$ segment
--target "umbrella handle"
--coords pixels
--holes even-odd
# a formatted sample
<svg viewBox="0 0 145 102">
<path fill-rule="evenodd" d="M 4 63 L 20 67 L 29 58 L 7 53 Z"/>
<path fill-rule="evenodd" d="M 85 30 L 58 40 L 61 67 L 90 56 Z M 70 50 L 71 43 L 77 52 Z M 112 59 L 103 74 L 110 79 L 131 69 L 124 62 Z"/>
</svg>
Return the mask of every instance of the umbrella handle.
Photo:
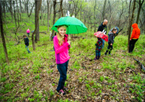
<svg viewBox="0 0 145 102">
<path fill-rule="evenodd" d="M 68 36 L 68 41 L 72 40 L 71 39 L 71 36 L 69 34 Z"/>
</svg>

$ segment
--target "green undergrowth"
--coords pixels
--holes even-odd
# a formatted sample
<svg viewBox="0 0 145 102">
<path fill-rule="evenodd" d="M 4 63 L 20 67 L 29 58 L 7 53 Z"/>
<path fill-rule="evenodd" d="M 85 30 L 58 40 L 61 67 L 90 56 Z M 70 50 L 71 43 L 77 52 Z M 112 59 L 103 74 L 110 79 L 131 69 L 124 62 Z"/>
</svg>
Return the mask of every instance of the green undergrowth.
<svg viewBox="0 0 145 102">
<path fill-rule="evenodd" d="M 32 52 L 29 55 L 26 50 L 23 39 L 21 39 L 20 44 L 16 45 L 15 35 L 13 34 L 13 30 L 14 24 L 8 22 L 7 25 L 4 25 L 4 29 L 6 33 L 6 43 L 10 64 L 6 63 L 4 51 L 1 39 L 0 40 L 0 85 L 0 101 L 9 101 L 7 102 L 16 101 L 25 101 L 27 100 L 31 102 L 48 101 L 66 102 L 71 102 L 75 96 L 76 101 L 73 102 L 79 102 L 79 98 L 84 101 L 88 101 L 90 99 L 94 100 L 98 97 L 102 97 L 103 93 L 106 92 L 114 94 L 115 95 L 110 95 L 110 99 L 118 101 L 122 99 L 123 101 L 123 95 L 128 95 L 128 94 L 132 96 L 131 100 L 133 99 L 140 102 L 144 99 L 144 90 L 145 80 L 143 77 L 144 73 L 141 71 L 139 65 L 132 59 L 134 58 L 138 59 L 145 66 L 145 45 L 144 38 L 145 40 L 145 35 L 141 35 L 139 40 L 137 42 L 133 53 L 127 53 L 127 37 L 120 34 L 116 37 L 113 46 L 112 55 L 104 55 L 108 45 L 106 42 L 104 47 L 101 52 L 101 57 L 98 61 L 94 61 L 95 53 L 95 43 L 97 42 L 97 38 L 92 34 L 95 32 L 89 31 L 83 34 L 73 35 L 79 38 L 71 38 L 71 47 L 69 51 L 70 56 L 69 67 L 69 71 L 65 85 L 66 86 L 71 84 L 72 85 L 71 89 L 69 93 L 73 92 L 74 94 L 73 98 L 69 97 L 61 98 L 62 97 L 57 98 L 55 89 L 57 85 L 59 79 L 59 75 L 56 71 L 55 57 L 54 55 L 55 53 L 53 49 L 53 41 L 49 41 L 49 34 L 47 31 L 47 26 L 42 23 L 40 25 L 40 31 L 46 31 L 46 34 L 40 34 L 40 40 L 36 44 L 36 50 L 33 50 L 32 45 L 31 34 L 29 38 L 30 42 L 29 50 Z M 25 33 L 27 28 L 34 29 L 33 15 L 29 20 L 22 19 L 26 22 L 25 23 L 21 23 L 23 28 L 20 28 L 18 32 L 18 36 L 22 37 Z M 76 87 L 81 86 L 79 85 L 84 85 L 82 93 L 84 92 L 82 96 L 78 94 Z M 129 90 L 124 94 L 119 94 L 123 87 L 123 90 Z M 10 19 L 12 18 L 7 18 L 7 23 Z M 25 14 L 23 18 L 26 18 Z M 72 84 L 76 82 L 76 85 Z M 45 82 L 48 81 L 47 85 Z M 75 76 L 74 78 L 71 76 Z"/>
</svg>

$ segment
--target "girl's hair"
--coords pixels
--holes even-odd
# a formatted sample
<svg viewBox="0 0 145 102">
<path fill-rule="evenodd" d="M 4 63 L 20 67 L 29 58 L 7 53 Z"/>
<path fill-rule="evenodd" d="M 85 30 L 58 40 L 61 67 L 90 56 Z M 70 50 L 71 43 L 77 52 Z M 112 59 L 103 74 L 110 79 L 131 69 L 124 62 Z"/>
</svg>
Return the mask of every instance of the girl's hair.
<svg viewBox="0 0 145 102">
<path fill-rule="evenodd" d="M 58 31 L 57 36 L 59 43 L 60 47 L 63 43 L 64 36 L 61 36 L 59 33 Z M 61 28 L 59 27 L 63 27 L 67 28 L 67 26 L 63 26 L 65 25 L 61 26 L 58 26 L 57 29 Z"/>
<path fill-rule="evenodd" d="M 112 32 L 117 30 L 118 29 L 114 28 L 113 27 Z"/>
</svg>

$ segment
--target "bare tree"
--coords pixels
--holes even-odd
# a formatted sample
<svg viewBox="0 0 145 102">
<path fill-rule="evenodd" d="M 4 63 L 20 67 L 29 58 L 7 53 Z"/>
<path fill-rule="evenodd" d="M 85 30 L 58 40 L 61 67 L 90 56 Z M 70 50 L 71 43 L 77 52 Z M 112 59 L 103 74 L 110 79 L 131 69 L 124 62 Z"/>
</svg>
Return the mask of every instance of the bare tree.
<svg viewBox="0 0 145 102">
<path fill-rule="evenodd" d="M 21 0 L 19 0 L 20 10 L 21 14 L 22 12 L 22 4 Z"/>
<path fill-rule="evenodd" d="M 6 45 L 4 34 L 3 29 L 3 24 L 2 20 L 3 22 L 2 9 L 2 5 L 0 0 L 0 24 L 1 34 L 3 45 L 5 55 L 6 59 L 6 62 L 10 63 L 9 62 L 8 55 Z"/>
<path fill-rule="evenodd" d="M 56 15 L 57 11 L 56 13 L 56 8 L 57 0 L 53 0 L 53 26 L 55 22 Z M 54 37 L 54 31 L 53 29 L 51 36 L 50 37 L 51 42 L 52 40 L 53 35 Z"/>
<path fill-rule="evenodd" d="M 13 13 L 12 9 L 13 11 L 12 6 L 12 0 L 8 0 L 10 1 L 8 2 L 10 7 L 9 6 L 9 10 L 11 14 L 12 19 L 13 21 Z"/>
<path fill-rule="evenodd" d="M 35 5 L 35 4 L 34 2 L 31 8 L 30 12 L 31 13 L 27 12 L 28 17 L 30 17 L 32 13 L 33 9 Z"/>
<path fill-rule="evenodd" d="M 14 3 L 12 4 L 15 4 L 14 9 L 14 14 L 15 28 L 17 29 L 14 29 L 14 32 L 16 39 L 18 45 L 20 42 L 20 38 L 17 34 L 18 30 L 20 26 L 21 14 L 19 11 L 18 4 L 17 0 L 12 2 Z"/>
<path fill-rule="evenodd" d="M 144 2 L 144 0 L 140 1 L 142 0 L 139 0 L 138 5 L 139 3 L 138 13 L 137 11 L 137 16 L 136 23 L 138 23 L 140 14 L 141 8 Z"/>
<path fill-rule="evenodd" d="M 74 8 L 75 16 L 76 18 L 78 14 L 82 7 L 82 4 L 79 4 L 79 0 L 75 1 L 77 2 L 74 2 Z"/>
<path fill-rule="evenodd" d="M 63 0 L 61 0 L 60 3 L 60 7 L 61 17 L 63 17 Z"/>
<path fill-rule="evenodd" d="M 49 22 L 50 16 L 49 12 L 50 4 L 49 2 L 51 1 L 47 0 L 47 19 L 48 31 L 49 33 Z"/>
<path fill-rule="evenodd" d="M 105 12 L 106 4 L 107 0 L 104 1 L 104 2 L 102 15 L 103 21 L 105 18 Z"/>
<path fill-rule="evenodd" d="M 94 13 L 94 19 L 96 19 L 96 5 L 97 7 L 96 3 L 97 5 L 97 0 L 95 0 Z M 96 24 L 94 22 L 94 33 L 96 30 L 96 25 L 95 27 Z"/>
<path fill-rule="evenodd" d="M 131 26 L 133 22 L 134 17 L 134 13 L 135 9 L 136 0 L 133 0 L 133 6 L 132 15 L 130 19 L 130 12 L 131 0 L 130 0 L 129 9 L 129 21 L 128 34 L 128 52 L 129 50 L 129 45 L 131 32 Z"/>
<path fill-rule="evenodd" d="M 6 17 L 6 1 L 3 1 L 2 4 L 2 11 L 4 14 L 5 19 Z"/>
<path fill-rule="evenodd" d="M 28 4 L 29 0 L 25 0 L 24 4 L 25 6 L 25 12 L 28 13 Z"/>
<path fill-rule="evenodd" d="M 122 3 L 121 12 L 120 13 L 118 22 L 117 26 L 120 27 L 121 23 L 121 19 L 124 12 L 123 4 L 123 0 L 121 1 Z"/>
<path fill-rule="evenodd" d="M 109 15 L 109 18 L 112 18 L 112 9 L 110 1 L 108 0 L 109 8 L 109 13 L 110 11 Z M 111 29 L 111 24 L 112 22 L 111 21 L 113 20 L 109 20 L 108 28 Z M 105 15 L 104 14 L 104 16 L 105 16 Z M 104 17 L 104 19 L 105 19 L 105 18 Z"/>
<path fill-rule="evenodd" d="M 42 3 L 42 0 L 39 1 L 39 0 L 35 0 L 35 29 L 36 29 L 35 41 L 37 43 L 37 41 L 39 41 L 39 13 L 38 12 L 39 12 L 39 6 L 41 8 L 41 5 L 40 5 Z M 36 26 L 37 23 L 37 26 Z M 36 28 L 37 27 L 37 28 Z"/>
<path fill-rule="evenodd" d="M 55 23 L 56 13 L 56 6 L 57 2 L 56 1 L 58 0 L 53 0 L 53 25 Z"/>
<path fill-rule="evenodd" d="M 142 16 L 139 21 L 140 21 L 140 25 L 141 33 L 144 33 L 145 35 L 145 24 L 144 26 L 145 22 L 145 18 L 144 20 L 145 14 L 145 10 L 142 6 Z"/>
<path fill-rule="evenodd" d="M 38 26 L 39 21 L 39 17 L 37 16 L 39 16 L 39 12 L 41 7 L 41 4 L 42 0 L 40 0 L 40 2 L 37 10 L 35 7 L 36 12 L 35 10 L 36 14 L 35 15 L 36 19 L 35 17 L 35 21 L 36 25 L 35 23 L 35 29 L 33 33 L 32 34 L 32 40 L 33 50 L 35 50 L 36 49 L 35 44 L 34 38 L 34 34 L 36 34 L 37 28 L 39 25 Z M 37 0 L 35 0 L 35 6 L 37 4 Z"/>
</svg>

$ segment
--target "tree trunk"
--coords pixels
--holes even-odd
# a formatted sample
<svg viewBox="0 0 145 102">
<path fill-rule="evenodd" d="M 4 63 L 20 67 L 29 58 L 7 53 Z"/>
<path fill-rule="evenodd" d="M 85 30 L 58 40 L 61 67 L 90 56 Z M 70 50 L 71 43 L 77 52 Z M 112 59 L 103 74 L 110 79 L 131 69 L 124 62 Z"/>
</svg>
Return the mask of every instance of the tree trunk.
<svg viewBox="0 0 145 102">
<path fill-rule="evenodd" d="M 104 1 L 104 2 L 102 15 L 103 21 L 105 18 L 105 9 L 107 0 Z"/>
<path fill-rule="evenodd" d="M 20 6 L 20 13 L 22 13 L 22 7 L 21 0 L 19 0 Z"/>
<path fill-rule="evenodd" d="M 1 6 L 2 5 L 2 12 L 4 13 L 4 18 L 6 18 L 6 6 L 8 6 L 6 5 L 6 2 L 2 2 Z M 4 19 L 5 20 L 5 19 Z M 5 22 L 5 21 L 4 22 Z"/>
<path fill-rule="evenodd" d="M 47 0 L 47 19 L 48 31 L 49 33 L 49 20 L 50 16 L 49 11 L 49 0 Z"/>
<path fill-rule="evenodd" d="M 110 10 L 112 10 L 110 1 L 108 0 L 109 7 L 110 15 L 109 13 L 109 18 L 113 18 L 110 16 L 112 15 L 112 11 Z M 109 29 L 111 29 L 111 21 L 113 20 L 110 19 L 108 26 Z"/>
<path fill-rule="evenodd" d="M 49 15 L 53 14 L 52 13 L 53 3 L 50 2 L 50 6 Z"/>
<path fill-rule="evenodd" d="M 75 13 L 75 17 L 77 17 L 77 16 L 80 11 L 82 7 L 82 5 L 83 4 L 79 5 L 79 0 L 77 0 L 76 4 L 74 4 Z"/>
<path fill-rule="evenodd" d="M 6 59 L 6 62 L 9 63 L 8 55 L 6 45 L 4 34 L 3 29 L 3 24 L 2 20 L 3 22 L 2 18 L 3 20 L 2 13 L 2 5 L 0 1 L 0 24 L 1 34 L 3 45 L 5 55 Z"/>
<path fill-rule="evenodd" d="M 26 3 L 27 10 L 27 14 L 29 12 L 29 8 L 28 3 L 30 1 L 27 0 L 27 5 Z"/>
<path fill-rule="evenodd" d="M 21 16 L 21 14 L 19 12 L 17 0 L 12 2 L 14 3 L 12 4 L 16 4 L 14 7 L 14 16 L 15 26 L 16 30 L 14 31 L 16 39 L 17 44 L 21 43 L 20 42 L 20 38 L 17 36 L 17 32 L 20 26 L 20 22 L 19 24 Z M 16 5 L 17 9 L 15 7 Z M 18 10 L 17 12 L 15 11 Z"/>
<path fill-rule="evenodd" d="M 95 0 L 94 13 L 94 21 L 96 18 L 96 6 L 97 0 Z M 96 24 L 94 22 L 94 32 L 96 32 L 96 25 L 95 27 Z"/>
<path fill-rule="evenodd" d="M 63 0 L 61 0 L 60 3 L 60 5 L 61 17 L 63 17 L 63 6 L 62 8 L 63 4 L 62 6 L 63 2 Z"/>
<path fill-rule="evenodd" d="M 119 16 L 119 19 L 117 25 L 120 29 L 120 24 L 121 26 L 120 22 L 121 24 L 121 19 L 124 12 L 123 4 L 123 0 L 122 1 L 122 7 L 121 12 Z"/>
<path fill-rule="evenodd" d="M 40 5 L 41 7 L 40 2 L 41 1 L 35 0 L 35 30 L 36 28 L 35 40 L 36 44 L 38 40 L 39 42 L 39 15 L 38 13 L 37 15 L 38 11 Z M 37 27 L 36 25 L 37 22 Z"/>
<path fill-rule="evenodd" d="M 25 0 L 25 13 L 28 13 L 28 1 L 30 0 Z"/>
<path fill-rule="evenodd" d="M 35 15 L 36 18 L 35 18 L 35 22 L 36 24 L 35 24 L 35 29 L 34 32 L 32 33 L 32 46 L 33 46 L 33 50 L 35 50 L 37 48 L 35 47 L 34 34 L 36 34 L 37 28 L 39 25 L 38 25 L 39 24 L 39 17 L 38 16 L 39 16 L 39 12 L 41 7 L 42 0 L 40 0 L 40 3 L 38 7 L 38 9 L 35 8 L 35 12 L 38 12 Z M 35 6 L 37 4 L 37 0 L 35 0 Z M 37 11 L 36 11 L 37 10 Z M 37 19 L 36 19 L 37 18 Z"/>
<path fill-rule="evenodd" d="M 10 4 L 9 10 L 11 14 L 12 19 L 13 21 L 13 13 L 12 9 L 13 11 L 12 6 L 12 0 L 9 0 L 9 6 Z"/>
<path fill-rule="evenodd" d="M 53 24 L 54 26 L 56 15 L 56 2 L 57 4 L 56 0 L 54 0 L 53 3 Z M 54 30 L 53 30 L 51 35 L 50 38 L 51 42 L 53 39 L 52 38 L 54 35 Z"/>
<path fill-rule="evenodd" d="M 134 18 L 134 14 L 135 8 L 136 0 L 133 0 L 133 7 L 131 19 L 130 18 L 130 6 L 129 7 L 129 21 L 128 34 L 128 52 L 129 50 L 129 46 L 130 40 L 131 30 L 131 26 Z M 131 0 L 130 0 L 130 4 L 128 4 L 131 5 Z"/>
<path fill-rule="evenodd" d="M 142 5 L 144 1 L 144 0 L 141 2 L 141 0 L 139 0 L 139 6 L 137 16 L 136 23 L 138 24 L 140 13 Z"/>
<path fill-rule="evenodd" d="M 28 17 L 30 17 L 33 9 L 35 5 L 35 3 L 34 3 L 30 11 L 30 13 L 27 13 Z"/>
</svg>

